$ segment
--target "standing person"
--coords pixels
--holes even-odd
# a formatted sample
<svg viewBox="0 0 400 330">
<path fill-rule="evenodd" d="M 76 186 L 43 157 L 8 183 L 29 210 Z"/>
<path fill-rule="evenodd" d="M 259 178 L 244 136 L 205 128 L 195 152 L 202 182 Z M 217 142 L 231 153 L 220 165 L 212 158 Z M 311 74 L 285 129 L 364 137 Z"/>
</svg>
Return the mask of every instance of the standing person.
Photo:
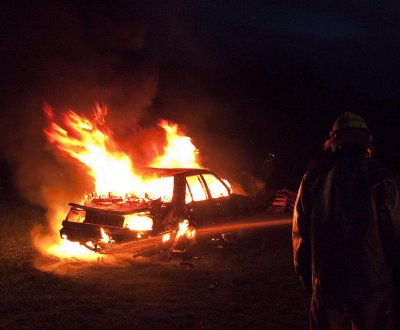
<svg viewBox="0 0 400 330">
<path fill-rule="evenodd" d="M 327 159 L 305 174 L 299 189 L 294 212 L 292 235 L 295 270 L 305 287 L 312 293 L 310 313 L 310 329 L 389 329 L 392 292 L 391 265 L 395 256 L 399 251 L 400 224 L 399 205 L 399 193 L 396 182 L 389 171 L 378 162 L 369 157 L 373 154 L 372 137 L 363 118 L 351 112 L 347 112 L 334 122 L 331 138 L 325 142 L 325 147 L 331 149 L 332 153 Z"/>
</svg>

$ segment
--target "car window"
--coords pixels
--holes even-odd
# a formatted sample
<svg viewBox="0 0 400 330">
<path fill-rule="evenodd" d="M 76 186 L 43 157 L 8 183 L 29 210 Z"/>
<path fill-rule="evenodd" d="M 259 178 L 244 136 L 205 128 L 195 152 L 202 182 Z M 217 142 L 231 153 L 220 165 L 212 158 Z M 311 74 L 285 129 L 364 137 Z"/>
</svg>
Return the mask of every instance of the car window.
<svg viewBox="0 0 400 330">
<path fill-rule="evenodd" d="M 214 175 L 212 174 L 203 174 L 203 176 L 206 182 L 212 198 L 216 198 L 225 197 L 229 196 L 229 191 L 225 185 L 221 182 L 221 180 Z"/>
<path fill-rule="evenodd" d="M 149 199 L 154 200 L 160 198 L 161 198 L 161 201 L 166 202 L 171 202 L 172 200 L 173 194 L 174 178 L 171 176 L 167 177 L 163 177 L 148 181 L 145 183 L 146 191 L 146 197 Z"/>
<path fill-rule="evenodd" d="M 187 204 L 193 201 L 188 183 L 186 181 L 185 197 L 185 204 Z"/>
<path fill-rule="evenodd" d="M 71 208 L 67 216 L 67 220 L 73 222 L 82 222 L 85 220 L 86 212 L 85 210 L 75 208 Z"/>
<path fill-rule="evenodd" d="M 207 199 L 207 195 L 205 187 L 202 179 L 200 175 L 193 175 L 191 176 L 187 176 L 186 179 L 187 184 L 186 187 L 186 203 L 190 203 L 192 201 L 200 201 L 205 200 Z"/>
</svg>

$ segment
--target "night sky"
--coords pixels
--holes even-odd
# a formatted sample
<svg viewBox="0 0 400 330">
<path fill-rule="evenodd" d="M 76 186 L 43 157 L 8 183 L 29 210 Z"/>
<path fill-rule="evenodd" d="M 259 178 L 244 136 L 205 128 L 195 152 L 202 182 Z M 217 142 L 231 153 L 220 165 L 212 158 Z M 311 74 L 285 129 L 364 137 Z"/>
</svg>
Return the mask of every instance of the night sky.
<svg viewBox="0 0 400 330">
<path fill-rule="evenodd" d="M 240 181 L 248 175 L 259 176 L 263 160 L 271 152 L 276 154 L 274 177 L 269 184 L 274 187 L 286 186 L 295 189 L 310 160 L 321 157 L 322 146 L 336 117 L 346 111 L 355 111 L 366 119 L 374 136 L 377 157 L 398 175 L 400 171 L 398 130 L 400 126 L 399 106 L 400 102 L 400 3 L 396 1 L 327 1 L 304 5 L 279 1 L 118 1 L 5 1 L 0 6 L 1 42 L 1 159 L 16 169 L 17 182 L 28 198 L 47 180 L 43 176 L 68 177 L 63 171 L 63 163 L 51 158 L 42 130 L 46 125 L 42 110 L 43 104 L 48 102 L 59 114 L 70 108 L 88 114 L 97 101 L 108 105 L 110 125 L 119 139 L 126 142 L 146 127 L 154 127 L 160 117 L 178 122 L 194 140 L 209 168 Z"/>
</svg>

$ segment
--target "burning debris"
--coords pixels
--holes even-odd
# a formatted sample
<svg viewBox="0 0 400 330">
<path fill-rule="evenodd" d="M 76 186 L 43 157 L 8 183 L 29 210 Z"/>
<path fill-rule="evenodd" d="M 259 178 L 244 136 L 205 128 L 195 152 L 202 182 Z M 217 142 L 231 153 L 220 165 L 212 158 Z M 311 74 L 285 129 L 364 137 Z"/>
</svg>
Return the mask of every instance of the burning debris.
<svg viewBox="0 0 400 330">
<path fill-rule="evenodd" d="M 159 154 L 149 163 L 136 165 L 126 153 L 119 149 L 106 125 L 107 108 L 96 105 L 92 120 L 72 111 L 65 114 L 63 125 L 56 124 L 51 107 L 44 108 L 49 122 L 49 127 L 44 131 L 47 138 L 56 148 L 58 152 L 84 164 L 88 175 L 92 178 L 94 192 L 84 197 L 82 203 L 70 203 L 70 210 L 59 228 L 61 240 L 47 245 L 41 250 L 59 257 L 72 256 L 81 257 L 81 248 L 91 253 L 105 253 L 116 243 L 120 244 L 146 239 L 157 245 L 168 246 L 171 251 L 184 250 L 186 245 L 194 240 L 196 235 L 195 229 L 246 214 L 250 209 L 250 202 L 247 196 L 233 193 L 229 182 L 200 165 L 198 151 L 190 139 L 181 132 L 177 124 L 161 121 L 159 125 L 164 131 L 167 143 Z M 69 250 L 71 245 L 79 247 L 79 251 Z M 60 219 L 51 219 L 57 223 Z M 41 240 L 36 237 L 36 243 Z"/>
</svg>

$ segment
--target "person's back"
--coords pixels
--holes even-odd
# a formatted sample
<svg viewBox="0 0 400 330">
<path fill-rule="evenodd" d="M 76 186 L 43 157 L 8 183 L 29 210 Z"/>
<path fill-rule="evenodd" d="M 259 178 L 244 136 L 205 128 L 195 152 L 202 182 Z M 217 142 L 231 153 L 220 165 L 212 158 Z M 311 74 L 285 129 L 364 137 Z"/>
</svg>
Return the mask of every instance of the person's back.
<svg viewBox="0 0 400 330">
<path fill-rule="evenodd" d="M 368 156 L 368 139 L 360 140 L 364 133 L 357 128 L 350 128 L 344 131 L 345 138 L 334 149 L 331 157 L 305 175 L 301 184 L 295 208 L 293 228 L 293 245 L 296 272 L 302 277 L 304 284 L 312 290 L 313 296 L 311 315 L 312 328 L 326 329 L 333 322 L 329 315 L 344 315 L 355 321 L 359 326 L 368 324 L 367 315 L 380 314 L 374 322 L 384 323 L 385 312 L 389 309 L 391 290 L 391 280 L 390 265 L 395 249 L 396 232 L 400 218 L 395 219 L 393 214 L 399 202 L 396 184 L 388 170 L 379 163 Z M 356 306 L 370 306 L 380 311 L 361 310 Z M 338 135 L 343 138 L 342 131 Z M 348 309 L 347 313 L 343 313 L 344 309 Z"/>
</svg>

